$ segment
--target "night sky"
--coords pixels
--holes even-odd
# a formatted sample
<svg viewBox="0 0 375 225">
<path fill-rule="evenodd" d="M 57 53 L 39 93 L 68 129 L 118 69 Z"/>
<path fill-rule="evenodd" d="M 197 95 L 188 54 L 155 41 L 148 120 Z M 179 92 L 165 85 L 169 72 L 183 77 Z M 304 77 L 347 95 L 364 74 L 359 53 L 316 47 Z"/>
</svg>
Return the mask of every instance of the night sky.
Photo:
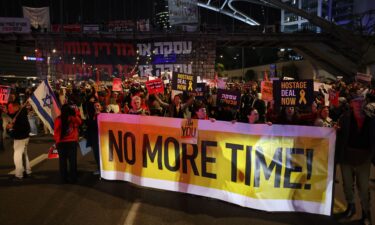
<svg viewBox="0 0 375 225">
<path fill-rule="evenodd" d="M 73 23 L 99 24 L 111 20 L 143 19 L 152 18 L 155 13 L 155 5 L 158 0 L 72 0 L 62 0 L 64 4 L 63 8 L 64 24 Z M 50 15 L 52 24 L 56 24 L 60 23 L 60 0 L 0 0 L 0 17 L 22 17 L 22 6 L 38 7 L 51 6 Z M 243 2 L 235 3 L 236 7 L 254 18 L 262 24 L 271 24 L 278 23 L 280 19 L 280 10 L 273 9 Z M 214 24 L 236 25 L 238 24 L 242 25 L 244 24 L 229 17 L 215 12 L 200 8 L 201 23 Z M 220 4 L 225 1 L 213 0 L 214 3 Z"/>
<path fill-rule="evenodd" d="M 152 19 L 155 14 L 155 5 L 161 0 L 62 0 L 63 4 L 63 16 L 64 24 L 102 24 L 108 21 L 115 20 L 125 20 Z M 242 61 L 242 52 L 241 48 L 222 48 L 218 45 L 217 52 L 217 62 L 224 63 L 227 69 L 232 69 L 274 62 L 277 58 L 277 49 L 262 49 L 244 48 L 245 57 Z M 37 7 L 41 7 L 50 6 L 50 16 L 52 24 L 60 24 L 60 6 L 61 0 L 0 0 L 0 17 L 22 17 L 22 6 Z M 238 2 L 233 6 L 250 16 L 263 25 L 280 24 L 280 10 L 260 6 L 244 2 Z M 204 8 L 199 8 L 201 24 L 205 24 L 223 28 L 229 32 L 236 26 L 236 30 L 244 28 L 250 28 L 250 26 L 225 15 L 208 10 Z M 211 2 L 216 5 L 221 5 L 225 0 L 212 0 Z"/>
</svg>

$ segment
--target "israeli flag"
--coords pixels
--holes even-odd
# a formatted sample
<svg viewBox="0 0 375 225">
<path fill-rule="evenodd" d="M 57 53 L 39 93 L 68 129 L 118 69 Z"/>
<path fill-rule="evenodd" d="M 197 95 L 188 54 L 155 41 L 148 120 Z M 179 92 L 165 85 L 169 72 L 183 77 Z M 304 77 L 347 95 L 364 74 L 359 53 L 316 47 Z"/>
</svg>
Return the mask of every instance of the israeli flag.
<svg viewBox="0 0 375 225">
<path fill-rule="evenodd" d="M 44 125 L 48 127 L 48 128 L 52 135 L 54 132 L 54 122 L 55 118 L 59 116 L 61 114 L 60 107 L 59 103 L 57 101 L 53 91 L 52 90 L 47 80 L 44 80 L 37 88 L 29 99 L 29 102 L 37 114 L 44 124 Z"/>
</svg>

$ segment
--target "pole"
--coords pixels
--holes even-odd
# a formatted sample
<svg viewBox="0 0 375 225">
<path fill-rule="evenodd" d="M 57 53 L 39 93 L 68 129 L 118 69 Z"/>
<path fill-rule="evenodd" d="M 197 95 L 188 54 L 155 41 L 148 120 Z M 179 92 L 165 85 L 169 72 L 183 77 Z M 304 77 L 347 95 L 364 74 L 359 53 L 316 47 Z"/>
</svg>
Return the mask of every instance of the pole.
<svg viewBox="0 0 375 225">
<path fill-rule="evenodd" d="M 60 0 L 60 28 L 61 30 L 60 31 L 62 35 L 64 31 L 63 28 L 63 8 L 64 4 L 63 0 Z"/>
<path fill-rule="evenodd" d="M 63 15 L 64 9 L 63 11 L 64 4 L 64 0 L 60 0 L 60 27 L 61 43 L 61 52 L 62 62 L 61 61 L 58 63 L 63 63 L 64 64 L 64 33 L 64 28 Z M 64 69 L 62 69 L 61 76 L 62 78 L 64 75 Z M 57 79 L 57 77 L 54 78 Z"/>
<path fill-rule="evenodd" d="M 242 47 L 242 58 L 241 56 L 242 62 L 242 79 L 244 79 L 245 73 L 244 72 L 245 60 L 244 47 Z"/>
</svg>

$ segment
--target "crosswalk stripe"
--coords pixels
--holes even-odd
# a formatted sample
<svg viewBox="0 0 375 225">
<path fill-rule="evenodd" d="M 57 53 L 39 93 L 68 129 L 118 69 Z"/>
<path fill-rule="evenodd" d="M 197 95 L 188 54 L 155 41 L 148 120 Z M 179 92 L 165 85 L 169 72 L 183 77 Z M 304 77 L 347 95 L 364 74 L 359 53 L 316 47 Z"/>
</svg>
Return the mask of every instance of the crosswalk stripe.
<svg viewBox="0 0 375 225">
<path fill-rule="evenodd" d="M 42 154 L 40 155 L 32 160 L 31 162 L 30 160 L 30 167 L 32 167 L 43 161 L 48 158 L 48 154 Z M 13 170 L 7 174 L 12 175 L 16 174 L 15 173 L 15 170 Z"/>
</svg>

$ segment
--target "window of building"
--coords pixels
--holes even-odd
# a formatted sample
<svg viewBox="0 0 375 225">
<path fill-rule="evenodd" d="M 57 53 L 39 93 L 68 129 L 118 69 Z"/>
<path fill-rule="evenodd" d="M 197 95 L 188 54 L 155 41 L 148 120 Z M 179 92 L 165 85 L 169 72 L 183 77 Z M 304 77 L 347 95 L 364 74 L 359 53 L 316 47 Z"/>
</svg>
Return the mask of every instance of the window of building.
<svg viewBox="0 0 375 225">
<path fill-rule="evenodd" d="M 284 32 L 290 33 L 293 32 L 298 31 L 298 25 L 296 24 L 294 25 L 290 25 L 284 26 Z"/>
<path fill-rule="evenodd" d="M 298 21 L 298 16 L 294 14 L 290 13 L 285 13 L 284 20 L 285 23 L 291 22 Z"/>
</svg>

